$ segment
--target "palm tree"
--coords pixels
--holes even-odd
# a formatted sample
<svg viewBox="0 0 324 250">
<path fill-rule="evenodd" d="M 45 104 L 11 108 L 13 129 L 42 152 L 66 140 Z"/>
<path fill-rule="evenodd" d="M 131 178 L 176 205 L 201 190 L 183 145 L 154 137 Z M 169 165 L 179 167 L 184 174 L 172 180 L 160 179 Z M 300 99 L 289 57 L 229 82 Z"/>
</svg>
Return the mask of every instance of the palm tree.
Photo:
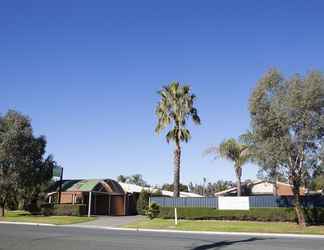
<svg viewBox="0 0 324 250">
<path fill-rule="evenodd" d="M 166 135 L 166 139 L 168 143 L 171 141 L 175 142 L 176 148 L 174 152 L 174 196 L 179 198 L 180 172 L 181 150 L 181 142 L 187 142 L 191 139 L 190 131 L 186 127 L 187 120 L 191 117 L 193 122 L 196 124 L 200 124 L 200 119 L 198 115 L 197 110 L 193 105 L 196 98 L 191 92 L 190 87 L 186 85 L 182 85 L 178 82 L 172 82 L 170 85 L 162 87 L 162 88 L 158 93 L 161 98 L 156 108 L 156 114 L 158 121 L 155 131 L 159 133 L 167 127 L 172 126 L 171 130 L 168 131 Z"/>
<path fill-rule="evenodd" d="M 217 156 L 215 157 L 218 157 L 229 160 L 233 162 L 234 162 L 234 167 L 237 180 L 237 195 L 241 197 L 241 182 L 242 170 L 242 166 L 246 163 L 251 159 L 251 155 L 249 152 L 248 146 L 244 144 L 241 144 L 231 137 L 230 139 L 226 140 L 223 141 L 219 146 L 215 147 L 211 147 L 206 150 L 207 155 L 208 154 L 213 154 Z"/>
</svg>

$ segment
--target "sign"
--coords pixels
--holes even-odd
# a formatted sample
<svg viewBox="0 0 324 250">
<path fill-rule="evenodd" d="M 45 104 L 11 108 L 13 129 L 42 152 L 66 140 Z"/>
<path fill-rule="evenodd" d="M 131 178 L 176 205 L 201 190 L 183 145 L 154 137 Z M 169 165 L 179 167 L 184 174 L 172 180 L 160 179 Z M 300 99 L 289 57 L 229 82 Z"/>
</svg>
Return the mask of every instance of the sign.
<svg viewBox="0 0 324 250">
<path fill-rule="evenodd" d="M 53 167 L 52 173 L 53 177 L 61 177 L 62 172 L 63 168 L 59 166 L 55 166 L 57 167 Z"/>
<path fill-rule="evenodd" d="M 250 208 L 249 201 L 249 197 L 224 197 L 220 196 L 219 198 L 218 196 L 218 208 L 221 210 L 249 210 Z"/>
</svg>

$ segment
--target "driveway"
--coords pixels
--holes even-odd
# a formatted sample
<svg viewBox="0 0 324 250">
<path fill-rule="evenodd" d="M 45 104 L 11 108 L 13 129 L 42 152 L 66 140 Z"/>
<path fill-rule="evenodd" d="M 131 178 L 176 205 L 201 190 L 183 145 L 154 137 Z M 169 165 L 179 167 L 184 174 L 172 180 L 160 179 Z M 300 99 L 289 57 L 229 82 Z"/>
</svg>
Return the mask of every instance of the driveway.
<svg viewBox="0 0 324 250">
<path fill-rule="evenodd" d="M 145 217 L 140 215 L 136 215 L 134 216 L 97 216 L 95 220 L 87 222 L 76 224 L 79 225 L 91 226 L 110 227 L 118 227 L 134 222 L 143 218 Z"/>
</svg>

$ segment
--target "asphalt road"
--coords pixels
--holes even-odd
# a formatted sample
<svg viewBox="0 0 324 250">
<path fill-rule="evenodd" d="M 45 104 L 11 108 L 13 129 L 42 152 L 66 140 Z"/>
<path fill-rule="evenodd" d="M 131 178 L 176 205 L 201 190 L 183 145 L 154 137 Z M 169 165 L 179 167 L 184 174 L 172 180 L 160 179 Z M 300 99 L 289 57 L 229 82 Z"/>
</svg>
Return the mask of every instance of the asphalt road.
<svg viewBox="0 0 324 250">
<path fill-rule="evenodd" d="M 324 240 L 320 239 L 285 238 L 263 237 L 208 235 L 173 233 L 137 232 L 93 229 L 77 228 L 36 226 L 16 225 L 0 224 L 0 250 L 65 250 L 125 250 L 129 249 L 136 250 L 162 250 L 177 249 L 198 250 L 221 249 L 233 249 L 256 250 L 254 249 L 269 250 L 297 249 L 318 250 L 324 250 Z"/>
</svg>

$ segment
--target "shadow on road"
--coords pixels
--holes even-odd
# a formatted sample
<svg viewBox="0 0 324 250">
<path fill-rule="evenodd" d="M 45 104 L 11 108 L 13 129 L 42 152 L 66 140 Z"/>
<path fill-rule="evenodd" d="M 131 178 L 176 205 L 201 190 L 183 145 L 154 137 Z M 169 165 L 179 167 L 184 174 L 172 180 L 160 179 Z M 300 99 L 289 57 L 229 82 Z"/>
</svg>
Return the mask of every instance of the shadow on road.
<svg viewBox="0 0 324 250">
<path fill-rule="evenodd" d="M 219 249 L 226 246 L 242 243 L 249 242 L 251 242 L 259 240 L 265 240 L 261 238 L 257 238 L 254 237 L 250 238 L 241 240 L 237 240 L 231 241 L 232 240 L 226 241 L 220 241 L 209 244 L 205 244 L 203 245 L 197 246 L 191 249 L 192 250 L 204 250 L 215 249 Z"/>
</svg>

